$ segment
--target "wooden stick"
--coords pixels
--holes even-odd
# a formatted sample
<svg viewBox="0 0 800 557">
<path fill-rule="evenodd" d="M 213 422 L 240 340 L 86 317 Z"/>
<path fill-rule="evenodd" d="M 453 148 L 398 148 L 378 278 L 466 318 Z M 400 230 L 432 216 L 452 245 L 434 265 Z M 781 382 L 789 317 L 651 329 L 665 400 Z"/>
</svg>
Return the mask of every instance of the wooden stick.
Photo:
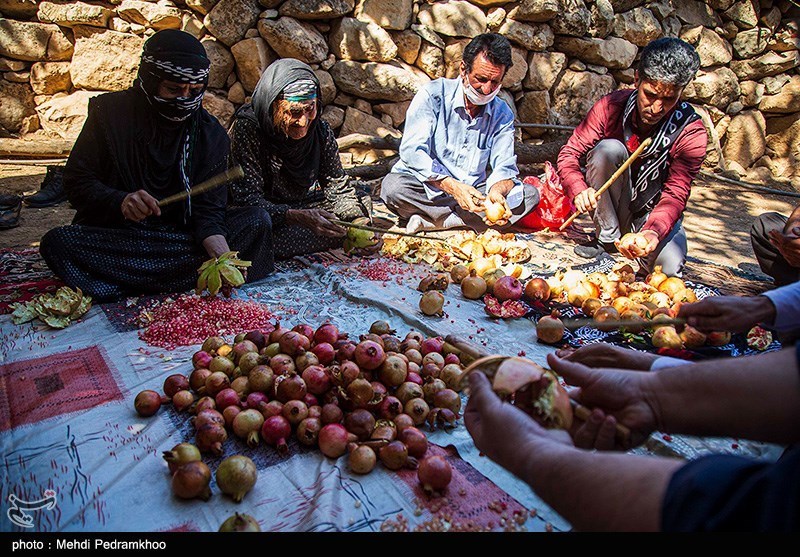
<svg viewBox="0 0 800 557">
<path fill-rule="evenodd" d="M 651 144 L 652 140 L 651 138 L 646 138 L 632 154 L 628 158 L 612 175 L 605 183 L 604 185 L 595 192 L 595 198 L 599 197 L 604 192 L 616 181 L 623 172 L 627 170 L 630 165 L 639 157 L 643 150 Z M 572 215 L 559 227 L 559 231 L 563 231 L 576 218 L 582 213 L 577 211 Z"/>
<path fill-rule="evenodd" d="M 445 346 L 449 345 L 468 357 L 470 361 L 470 365 L 476 365 L 480 366 L 480 360 L 483 358 L 493 372 L 499 364 L 494 357 L 482 349 L 466 341 L 455 335 L 450 334 L 445 337 Z M 622 445 L 627 447 L 630 442 L 631 430 L 624 425 L 617 423 L 615 437 Z M 587 421 L 591 413 L 590 409 L 571 399 L 570 400 L 574 413 L 581 421 Z M 464 362 L 462 357 L 462 365 Z"/>
<path fill-rule="evenodd" d="M 330 222 L 341 226 L 385 234 L 409 237 L 442 242 L 448 243 L 446 239 L 433 237 L 410 233 L 391 231 L 377 227 L 362 225 L 336 219 L 330 219 Z"/>
<path fill-rule="evenodd" d="M 244 174 L 242 167 L 237 165 L 237 166 L 215 176 L 193 187 L 189 190 L 172 195 L 158 201 L 158 206 L 163 207 L 170 204 L 184 200 L 188 198 L 213 189 L 231 181 L 242 178 Z"/>
<path fill-rule="evenodd" d="M 593 319 L 584 318 L 569 320 L 564 318 L 562 322 L 565 328 L 572 330 L 586 326 L 605 330 L 623 327 L 642 327 L 649 328 L 653 326 L 672 325 L 685 325 L 687 321 L 683 318 L 645 319 L 640 321 L 634 320 L 617 320 L 597 321 Z M 549 328 L 559 327 L 557 323 L 550 325 L 543 323 L 540 327 Z"/>
</svg>

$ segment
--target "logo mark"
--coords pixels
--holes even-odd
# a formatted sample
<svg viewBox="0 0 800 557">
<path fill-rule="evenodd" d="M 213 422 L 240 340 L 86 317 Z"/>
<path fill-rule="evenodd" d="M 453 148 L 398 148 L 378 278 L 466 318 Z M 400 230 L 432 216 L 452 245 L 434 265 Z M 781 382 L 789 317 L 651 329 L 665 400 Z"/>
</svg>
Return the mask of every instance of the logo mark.
<svg viewBox="0 0 800 557">
<path fill-rule="evenodd" d="M 11 505 L 7 512 L 8 517 L 14 524 L 23 528 L 33 528 L 34 517 L 25 511 L 34 511 L 42 509 L 52 510 L 56 505 L 56 492 L 51 489 L 44 490 L 44 498 L 33 501 L 26 501 L 19 498 L 14 494 L 8 495 L 8 500 Z"/>
</svg>

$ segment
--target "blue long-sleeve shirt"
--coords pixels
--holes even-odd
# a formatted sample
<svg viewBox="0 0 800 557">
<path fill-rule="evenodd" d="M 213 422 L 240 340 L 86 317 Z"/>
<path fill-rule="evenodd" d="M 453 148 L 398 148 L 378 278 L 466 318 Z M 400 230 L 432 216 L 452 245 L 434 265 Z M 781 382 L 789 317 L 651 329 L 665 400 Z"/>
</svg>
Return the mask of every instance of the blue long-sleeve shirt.
<svg viewBox="0 0 800 557">
<path fill-rule="evenodd" d="M 425 184 L 428 197 L 432 199 L 444 192 L 425 183 L 450 177 L 475 187 L 485 182 L 488 188 L 498 181 L 516 178 L 518 174 L 514 144 L 513 113 L 506 103 L 497 97 L 485 106 L 474 119 L 466 111 L 462 79 L 440 78 L 430 82 L 415 95 L 407 112 L 405 128 L 400 148 L 400 159 L 393 168 L 393 172 L 410 174 Z"/>
</svg>

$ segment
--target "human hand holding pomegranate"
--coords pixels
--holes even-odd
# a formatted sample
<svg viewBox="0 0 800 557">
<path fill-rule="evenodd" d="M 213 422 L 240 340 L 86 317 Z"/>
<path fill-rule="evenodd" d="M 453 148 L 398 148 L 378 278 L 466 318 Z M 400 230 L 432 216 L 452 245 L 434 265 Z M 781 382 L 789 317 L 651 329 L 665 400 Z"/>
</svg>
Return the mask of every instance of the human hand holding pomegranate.
<svg viewBox="0 0 800 557">
<path fill-rule="evenodd" d="M 545 429 L 526 413 L 513 405 L 502 401 L 494 392 L 489 381 L 483 373 L 476 372 L 469 375 L 470 396 L 464 414 L 465 426 L 472 437 L 477 448 L 492 460 L 516 475 L 523 478 L 527 476 L 528 461 L 525 452 L 520 449 L 520 445 L 527 445 L 536 441 L 572 446 L 572 442 L 567 432 L 559 429 Z"/>
<path fill-rule="evenodd" d="M 331 222 L 331 219 L 336 219 L 336 215 L 327 211 L 320 209 L 289 209 L 286 214 L 286 218 L 287 222 L 300 225 L 311 230 L 314 234 L 322 236 L 339 237 L 345 236 L 347 232 L 345 228 Z"/>
<path fill-rule="evenodd" d="M 626 234 L 620 239 L 614 242 L 616 247 L 623 256 L 629 259 L 634 259 L 644 257 L 648 255 L 655 250 L 659 242 L 658 234 L 651 230 L 644 230 L 637 233 L 630 233 Z"/>
<path fill-rule="evenodd" d="M 626 449 L 641 444 L 658 426 L 658 418 L 654 403 L 654 391 L 651 385 L 657 376 L 655 373 L 644 373 L 608 368 L 590 368 L 584 365 L 560 358 L 552 353 L 547 356 L 548 363 L 553 370 L 564 378 L 567 383 L 579 388 L 569 393 L 571 397 L 593 410 L 588 421 L 582 423 L 576 419 L 571 432 L 576 446 L 583 448 L 593 448 L 605 450 L 616 449 Z M 618 444 L 615 438 L 615 428 L 617 422 L 631 429 L 630 443 L 623 446 Z"/>
<path fill-rule="evenodd" d="M 139 190 L 125 196 L 121 205 L 121 211 L 124 218 L 134 222 L 139 222 L 152 215 L 161 216 L 161 211 L 156 199 L 144 190 Z"/>
<path fill-rule="evenodd" d="M 729 296 L 709 296 L 695 303 L 680 305 L 677 316 L 686 319 L 688 324 L 703 332 L 719 331 L 746 332 L 758 323 L 772 324 L 776 316 L 776 308 L 770 299 L 764 296 L 745 297 Z"/>
<path fill-rule="evenodd" d="M 484 206 L 485 214 L 483 218 L 484 222 L 489 226 L 503 226 L 507 224 L 512 215 L 511 211 L 506 200 L 506 196 L 513 186 L 513 182 L 509 180 L 504 180 L 493 185 L 490 189 L 487 197 L 484 201 Z"/>
</svg>

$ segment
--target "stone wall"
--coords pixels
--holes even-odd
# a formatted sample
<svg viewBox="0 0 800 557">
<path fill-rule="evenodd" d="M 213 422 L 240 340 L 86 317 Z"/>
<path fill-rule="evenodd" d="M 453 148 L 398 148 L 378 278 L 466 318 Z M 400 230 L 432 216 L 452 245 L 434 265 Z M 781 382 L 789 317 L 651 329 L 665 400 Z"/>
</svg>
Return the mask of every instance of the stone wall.
<svg viewBox="0 0 800 557">
<path fill-rule="evenodd" d="M 800 59 L 798 33 L 800 10 L 789 0 L 521 0 L 454 0 L 438 2 L 419 0 L 114 0 L 109 2 L 0 0 L 0 134 L 8 136 L 45 135 L 73 139 L 82 125 L 88 98 L 101 92 L 125 89 L 134 79 L 143 41 L 157 29 L 182 28 L 201 39 L 212 61 L 210 86 L 203 104 L 227 126 L 235 109 L 248 99 L 263 69 L 278 57 L 294 57 L 313 65 L 323 85 L 324 117 L 342 136 L 352 133 L 400 136 L 408 103 L 420 85 L 440 76 L 456 77 L 462 48 L 471 37 L 488 30 L 501 33 L 512 41 L 514 65 L 505 76 L 503 95 L 513 106 L 521 122 L 575 125 L 599 96 L 633 83 L 635 62 L 643 45 L 660 36 L 678 36 L 695 45 L 702 60 L 702 69 L 685 94 L 700 111 L 710 132 L 708 167 L 725 166 L 750 180 L 770 178 L 800 184 Z M 387 153 L 365 148 L 351 152 L 353 163 L 369 162 Z M 525 128 L 525 139 L 536 142 L 551 132 Z"/>
</svg>

